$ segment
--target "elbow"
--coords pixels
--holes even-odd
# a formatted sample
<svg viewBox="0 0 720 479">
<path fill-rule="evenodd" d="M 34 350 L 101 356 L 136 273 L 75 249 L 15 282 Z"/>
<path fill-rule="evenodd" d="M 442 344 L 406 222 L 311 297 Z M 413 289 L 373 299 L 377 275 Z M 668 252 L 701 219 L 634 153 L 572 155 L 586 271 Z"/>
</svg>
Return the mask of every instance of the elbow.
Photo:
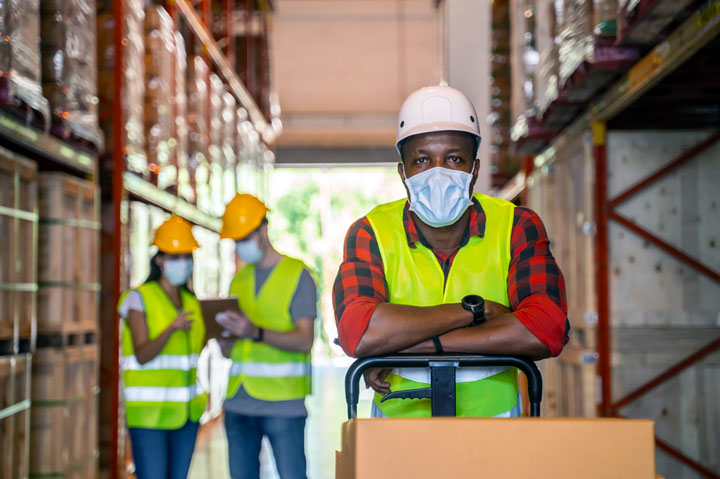
<svg viewBox="0 0 720 479">
<path fill-rule="evenodd" d="M 144 365 L 148 363 L 151 359 L 145 355 L 137 352 L 136 351 L 135 356 L 137 361 L 140 365 Z"/>
</svg>

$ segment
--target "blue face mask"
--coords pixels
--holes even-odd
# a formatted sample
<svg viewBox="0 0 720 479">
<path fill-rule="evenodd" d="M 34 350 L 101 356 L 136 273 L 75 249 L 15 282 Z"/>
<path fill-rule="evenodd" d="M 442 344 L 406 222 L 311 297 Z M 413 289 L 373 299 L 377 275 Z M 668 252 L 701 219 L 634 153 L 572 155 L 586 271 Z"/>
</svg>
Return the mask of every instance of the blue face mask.
<svg viewBox="0 0 720 479">
<path fill-rule="evenodd" d="M 174 286 L 178 286 L 186 284 L 193 272 L 193 262 L 191 259 L 183 258 L 166 260 L 163 267 L 163 274 L 170 284 Z"/>
<path fill-rule="evenodd" d="M 440 227 L 454 224 L 472 203 L 470 199 L 470 184 L 473 177 L 472 173 L 440 167 L 434 167 L 404 180 L 410 195 L 410 210 L 414 212 L 424 224 L 434 227 Z"/>
<path fill-rule="evenodd" d="M 256 238 L 236 242 L 236 252 L 238 257 L 246 264 L 258 264 L 264 255 L 258 244 Z"/>
</svg>

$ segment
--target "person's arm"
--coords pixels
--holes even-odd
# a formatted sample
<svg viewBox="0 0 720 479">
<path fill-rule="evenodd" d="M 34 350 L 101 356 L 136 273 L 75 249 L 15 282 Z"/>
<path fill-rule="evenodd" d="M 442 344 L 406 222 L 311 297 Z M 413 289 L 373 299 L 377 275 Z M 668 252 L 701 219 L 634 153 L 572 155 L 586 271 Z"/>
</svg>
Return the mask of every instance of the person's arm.
<svg viewBox="0 0 720 479">
<path fill-rule="evenodd" d="M 145 314 L 136 310 L 130 310 L 127 321 L 130 329 L 134 352 L 137 360 L 140 364 L 144 364 L 157 357 L 167 342 L 171 334 L 178 330 L 189 330 L 193 322 L 187 319 L 191 312 L 181 312 L 168 327 L 157 337 L 151 340 L 149 338 Z"/>
<path fill-rule="evenodd" d="M 494 318 L 478 326 L 454 330 L 438 336 L 444 352 L 453 353 L 496 354 L 526 356 L 536 360 L 543 359 L 549 356 L 550 350 L 534 335 L 511 313 L 507 313 Z M 435 353 L 436 349 L 433 340 L 427 340 L 404 350 L 402 352 L 415 353 Z"/>
<path fill-rule="evenodd" d="M 338 328 L 339 343 L 349 356 L 362 357 L 395 352 L 456 328 L 469 325 L 473 315 L 457 304 L 451 304 L 426 307 L 392 304 L 387 302 L 387 287 L 382 260 L 373 230 L 366 218 L 362 218 L 351 226 L 346 237 L 344 249 L 344 258 L 335 281 L 333 292 L 333 300 Z"/>
<path fill-rule="evenodd" d="M 357 357 L 373 356 L 395 352 L 405 349 L 429 339 L 437 335 L 441 335 L 455 329 L 468 326 L 473 321 L 473 315 L 458 303 L 424 307 L 394 304 L 385 302 L 376 306 L 364 334 L 360 340 L 355 351 Z"/>
<path fill-rule="evenodd" d="M 294 323 L 294 329 L 289 331 L 276 331 L 268 329 L 263 329 L 261 341 L 271 346 L 288 351 L 308 353 L 311 350 L 314 337 L 314 318 L 298 318 Z M 260 329 L 256 326 L 245 316 L 233 311 L 225 311 L 225 317 L 220 317 L 216 320 L 220 324 L 237 338 L 246 339 L 255 339 L 259 337 Z"/>
</svg>

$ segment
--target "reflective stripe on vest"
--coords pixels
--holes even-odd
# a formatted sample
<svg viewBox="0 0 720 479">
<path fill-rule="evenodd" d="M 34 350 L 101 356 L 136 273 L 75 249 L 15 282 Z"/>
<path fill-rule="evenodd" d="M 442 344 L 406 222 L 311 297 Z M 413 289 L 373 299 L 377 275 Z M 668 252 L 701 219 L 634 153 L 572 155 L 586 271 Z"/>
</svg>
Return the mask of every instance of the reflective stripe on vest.
<svg viewBox="0 0 720 479">
<path fill-rule="evenodd" d="M 192 386 L 170 387 L 144 386 L 124 387 L 124 395 L 126 401 L 143 402 L 153 402 L 157 403 L 172 402 L 185 403 L 203 394 L 201 389 L 197 384 Z"/>
<path fill-rule="evenodd" d="M 188 420 L 198 421 L 205 409 L 207 397 L 198 387 L 196 371 L 199 355 L 204 346 L 205 332 L 199 300 L 191 293 L 182 287 L 180 291 L 183 311 L 191 313 L 192 327 L 187 331 L 175 331 L 169 337 L 160 354 L 145 364 L 140 364 L 135 355 L 130 330 L 126 322 L 123 329 L 122 346 L 123 350 L 122 364 L 127 424 L 130 428 L 175 429 L 182 427 Z M 143 301 L 149 340 L 155 339 L 164 332 L 178 314 L 172 302 L 159 284 L 155 282 L 148 282 L 137 289 Z"/>
<path fill-rule="evenodd" d="M 432 251 L 417 241 L 412 249 L 408 244 L 403 221 L 403 215 L 406 199 L 378 206 L 367 215 L 376 237 L 382 258 L 390 303 L 420 306 L 431 306 L 447 303 L 459 303 L 466 294 L 478 294 L 489 300 L 508 306 L 507 279 L 510 260 L 510 244 L 514 214 L 514 204 L 479 194 L 474 197 L 479 201 L 486 215 L 486 224 L 483 236 L 472 236 L 456 254 L 446 280 L 440 264 Z M 457 416 L 496 416 L 511 411 L 517 402 L 517 371 L 513 368 L 458 368 L 457 373 Z M 430 415 L 430 401 L 393 399 L 380 404 L 381 395 L 375 394 L 375 403 L 384 415 L 395 417 L 425 417 Z M 406 368 L 393 370 L 386 380 L 390 382 L 392 391 L 429 387 L 429 370 Z"/>
<path fill-rule="evenodd" d="M 258 399 L 269 401 L 289 400 L 303 398 L 311 392 L 311 367 L 309 354 L 282 350 L 261 342 L 257 343 L 250 340 L 239 340 L 234 346 L 231 353 L 232 363 L 228 388 L 228 397 L 233 397 L 242 385 L 249 395 Z M 290 306 L 302 272 L 306 267 L 300 260 L 284 257 L 275 267 L 255 296 L 255 266 L 246 265 L 235 277 L 230 288 L 230 294 L 238 297 L 239 307 L 256 326 L 269 330 L 280 331 L 291 331 L 294 327 L 290 311 Z"/>
<path fill-rule="evenodd" d="M 267 363 L 233 362 L 230 369 L 230 376 L 242 376 L 240 375 L 271 378 L 294 377 L 304 377 L 310 374 L 310 365 L 307 363 L 292 362 L 288 363 Z"/>
<path fill-rule="evenodd" d="M 140 364 L 134 355 L 130 356 L 124 356 L 121 360 L 122 369 L 126 371 L 133 370 L 178 370 L 187 371 L 197 368 L 199 358 L 199 354 L 183 355 L 169 355 L 159 355 L 148 362 L 144 364 Z"/>
</svg>

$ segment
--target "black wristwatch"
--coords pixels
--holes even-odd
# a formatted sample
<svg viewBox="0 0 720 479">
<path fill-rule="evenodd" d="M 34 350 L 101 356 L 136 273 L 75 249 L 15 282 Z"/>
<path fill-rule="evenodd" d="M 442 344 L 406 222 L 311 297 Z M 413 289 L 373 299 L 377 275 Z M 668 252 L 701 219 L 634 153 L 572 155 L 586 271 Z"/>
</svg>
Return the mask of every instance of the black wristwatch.
<svg viewBox="0 0 720 479">
<path fill-rule="evenodd" d="M 484 300 L 480 295 L 466 295 L 462 300 L 462 307 L 473 314 L 473 320 L 470 326 L 476 326 L 481 324 L 486 321 L 484 308 Z"/>
<path fill-rule="evenodd" d="M 253 339 L 252 337 L 252 341 L 256 342 L 260 342 L 263 340 L 264 336 L 264 329 L 262 328 L 258 328 L 258 330 L 257 334 Z"/>
</svg>

